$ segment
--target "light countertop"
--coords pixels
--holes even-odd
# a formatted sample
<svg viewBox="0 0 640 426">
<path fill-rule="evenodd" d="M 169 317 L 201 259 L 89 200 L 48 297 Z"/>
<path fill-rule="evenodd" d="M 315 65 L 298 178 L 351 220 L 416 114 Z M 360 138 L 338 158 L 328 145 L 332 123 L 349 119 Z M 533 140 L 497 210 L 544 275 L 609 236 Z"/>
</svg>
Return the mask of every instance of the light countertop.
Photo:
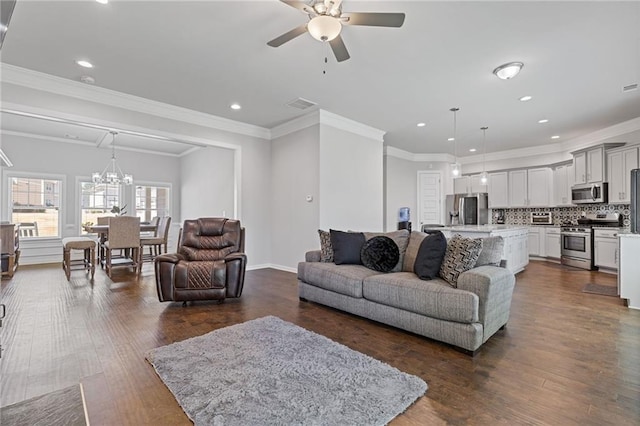
<svg viewBox="0 0 640 426">
<path fill-rule="evenodd" d="M 528 230 L 528 226 L 524 225 L 459 225 L 455 226 L 445 227 L 431 228 L 435 230 L 449 231 L 456 232 L 470 232 L 487 233 L 495 231 L 523 230 Z"/>
</svg>

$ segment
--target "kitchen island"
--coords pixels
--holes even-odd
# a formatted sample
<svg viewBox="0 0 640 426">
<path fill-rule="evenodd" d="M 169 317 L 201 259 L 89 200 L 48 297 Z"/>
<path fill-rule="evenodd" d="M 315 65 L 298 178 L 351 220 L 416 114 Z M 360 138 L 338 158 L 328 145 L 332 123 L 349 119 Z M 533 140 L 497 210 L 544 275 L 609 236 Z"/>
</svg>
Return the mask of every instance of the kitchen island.
<svg viewBox="0 0 640 426">
<path fill-rule="evenodd" d="M 507 268 L 515 274 L 523 270 L 529 264 L 528 235 L 529 230 L 527 226 L 519 225 L 460 225 L 456 226 L 431 228 L 433 230 L 440 230 L 448 239 L 456 234 L 469 238 L 479 238 L 491 236 L 502 236 L 504 240 L 504 244 L 503 259 L 507 259 Z"/>
</svg>

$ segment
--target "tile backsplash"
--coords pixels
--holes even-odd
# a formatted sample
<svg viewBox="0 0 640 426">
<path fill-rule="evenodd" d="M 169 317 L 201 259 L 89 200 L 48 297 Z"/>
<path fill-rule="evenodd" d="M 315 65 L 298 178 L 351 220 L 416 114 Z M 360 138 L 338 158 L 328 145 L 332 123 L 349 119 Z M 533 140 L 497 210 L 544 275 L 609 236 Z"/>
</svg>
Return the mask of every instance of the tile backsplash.
<svg viewBox="0 0 640 426">
<path fill-rule="evenodd" d="M 552 212 L 553 225 L 559 225 L 567 221 L 575 221 L 582 216 L 583 212 L 587 214 L 606 213 L 619 213 L 623 218 L 623 226 L 628 229 L 630 225 L 630 204 L 586 204 L 581 206 L 565 207 L 533 208 L 518 208 L 496 209 L 492 212 L 494 213 L 499 210 L 503 210 L 506 224 L 521 225 L 530 225 L 530 213 L 535 212 Z M 492 223 L 495 223 L 494 215 L 491 214 Z"/>
</svg>

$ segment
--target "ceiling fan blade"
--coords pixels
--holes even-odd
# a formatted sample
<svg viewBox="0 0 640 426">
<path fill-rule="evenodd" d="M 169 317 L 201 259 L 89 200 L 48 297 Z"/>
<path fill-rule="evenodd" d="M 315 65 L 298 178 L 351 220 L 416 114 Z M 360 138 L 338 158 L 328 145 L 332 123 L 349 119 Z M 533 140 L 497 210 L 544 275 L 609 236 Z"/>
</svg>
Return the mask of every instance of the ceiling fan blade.
<svg viewBox="0 0 640 426">
<path fill-rule="evenodd" d="M 329 42 L 333 52 L 338 62 L 344 61 L 350 58 L 350 56 L 342 39 L 341 35 L 339 35 Z"/>
<path fill-rule="evenodd" d="M 347 19 L 342 21 L 344 24 L 351 25 L 374 26 L 389 27 L 400 27 L 404 24 L 405 14 L 403 13 L 362 13 L 355 12 L 351 13 L 344 13 L 340 16 L 343 18 L 346 17 Z"/>
<path fill-rule="evenodd" d="M 267 45 L 274 47 L 278 47 L 283 44 L 306 32 L 307 30 L 307 24 L 303 24 L 295 28 L 268 42 Z"/>
<path fill-rule="evenodd" d="M 315 14 L 315 12 L 312 7 L 311 7 L 307 4 L 301 1 L 297 0 L 280 0 L 281 2 L 286 4 L 299 10 L 306 13 L 311 13 Z"/>
</svg>

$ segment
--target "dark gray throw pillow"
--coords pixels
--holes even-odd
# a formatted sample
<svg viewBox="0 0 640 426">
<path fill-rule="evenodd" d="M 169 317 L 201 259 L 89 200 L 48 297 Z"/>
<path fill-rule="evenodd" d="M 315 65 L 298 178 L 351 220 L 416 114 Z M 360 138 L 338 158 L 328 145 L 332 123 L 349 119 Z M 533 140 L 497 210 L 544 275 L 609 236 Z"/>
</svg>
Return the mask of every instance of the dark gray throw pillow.
<svg viewBox="0 0 640 426">
<path fill-rule="evenodd" d="M 331 243 L 334 255 L 333 257 L 335 265 L 346 264 L 362 264 L 361 259 L 361 249 L 365 242 L 365 237 L 363 233 L 359 232 L 345 232 L 330 229 L 330 233 Z"/>
<path fill-rule="evenodd" d="M 419 248 L 414 265 L 414 271 L 419 278 L 423 280 L 430 280 L 438 277 L 442 262 L 444 258 L 447 247 L 446 237 L 439 230 L 426 236 L 422 241 Z"/>
<path fill-rule="evenodd" d="M 392 271 L 399 261 L 400 253 L 399 247 L 391 238 L 384 236 L 376 236 L 366 241 L 362 247 L 361 254 L 361 260 L 363 265 L 370 269 L 381 272 L 388 272 Z"/>
</svg>

